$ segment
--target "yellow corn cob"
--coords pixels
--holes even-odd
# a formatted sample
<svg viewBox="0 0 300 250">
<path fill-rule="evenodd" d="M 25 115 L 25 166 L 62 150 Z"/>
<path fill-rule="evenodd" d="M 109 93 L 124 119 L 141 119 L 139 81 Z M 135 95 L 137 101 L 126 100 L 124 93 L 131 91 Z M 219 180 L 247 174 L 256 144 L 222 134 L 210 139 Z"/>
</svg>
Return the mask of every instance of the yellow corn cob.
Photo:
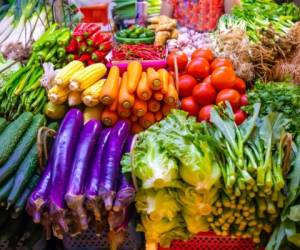
<svg viewBox="0 0 300 250">
<path fill-rule="evenodd" d="M 101 90 L 106 80 L 105 79 L 101 79 L 103 80 L 98 81 L 83 91 L 81 98 L 83 102 L 85 105 L 90 107 L 95 106 L 100 102 L 100 96 Z"/>
<path fill-rule="evenodd" d="M 55 85 L 49 90 L 48 95 L 48 97 L 51 103 L 52 102 L 54 104 L 61 104 L 65 102 L 68 98 L 69 90 L 68 88 L 64 88 L 57 85 Z"/>
<path fill-rule="evenodd" d="M 101 117 L 101 112 L 102 114 L 103 108 L 104 108 L 102 104 L 100 104 L 94 107 L 87 107 L 85 108 L 83 113 L 84 119 L 84 123 L 88 122 L 88 121 L 93 119 L 98 120 L 100 121 Z"/>
<path fill-rule="evenodd" d="M 70 90 L 75 91 L 82 91 L 86 89 L 93 84 L 98 81 L 106 74 L 106 70 L 107 70 L 105 65 L 101 63 L 97 63 L 89 66 L 79 71 L 72 76 L 70 80 L 70 84 L 69 86 Z"/>
<path fill-rule="evenodd" d="M 55 77 L 54 79 L 54 83 L 62 87 L 64 87 L 68 86 L 71 78 L 75 73 L 83 69 L 84 69 L 84 64 L 80 61 L 79 61 L 76 60 L 71 62 L 61 69 Z"/>
<path fill-rule="evenodd" d="M 76 91 L 71 91 L 69 94 L 68 98 L 68 102 L 69 106 L 75 106 L 81 104 L 81 93 Z"/>
</svg>

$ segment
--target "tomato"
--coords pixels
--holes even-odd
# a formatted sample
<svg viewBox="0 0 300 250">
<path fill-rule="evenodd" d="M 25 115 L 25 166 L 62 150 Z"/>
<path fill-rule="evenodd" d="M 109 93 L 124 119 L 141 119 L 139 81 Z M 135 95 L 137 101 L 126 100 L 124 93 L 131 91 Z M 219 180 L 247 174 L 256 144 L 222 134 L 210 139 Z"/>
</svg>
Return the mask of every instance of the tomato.
<svg viewBox="0 0 300 250">
<path fill-rule="evenodd" d="M 207 106 L 203 106 L 200 110 L 198 116 L 198 121 L 210 121 L 210 113 L 213 106 L 214 105 L 205 105 Z"/>
<path fill-rule="evenodd" d="M 197 85 L 197 81 L 196 80 L 193 76 L 189 75 L 186 74 L 179 77 L 179 81 L 178 85 L 179 89 L 179 95 L 182 97 L 191 96 L 192 94 L 193 88 Z"/>
<path fill-rule="evenodd" d="M 215 103 L 216 97 L 216 91 L 212 85 L 204 82 L 195 86 L 192 93 L 194 98 L 196 102 L 202 106 Z"/>
<path fill-rule="evenodd" d="M 236 124 L 239 125 L 243 123 L 247 117 L 247 115 L 243 110 L 240 110 L 236 111 L 234 115 L 234 119 Z"/>
<path fill-rule="evenodd" d="M 181 108 L 185 111 L 189 113 L 190 115 L 197 116 L 200 109 L 200 107 L 195 101 L 192 96 L 188 96 L 190 97 L 186 97 L 181 100 Z"/>
<path fill-rule="evenodd" d="M 246 83 L 240 78 L 236 77 L 236 78 L 233 88 L 239 92 L 240 94 L 244 94 L 246 91 Z"/>
<path fill-rule="evenodd" d="M 214 70 L 211 76 L 211 80 L 214 87 L 219 91 L 223 89 L 226 89 L 233 88 L 234 85 L 236 80 L 236 76 L 234 71 L 233 69 L 229 67 L 224 66 Z"/>
<path fill-rule="evenodd" d="M 248 98 L 246 94 L 242 94 L 244 95 L 241 95 L 240 105 L 242 106 L 246 106 L 250 103 L 248 103 Z"/>
<path fill-rule="evenodd" d="M 211 65 L 211 71 L 213 72 L 216 68 L 220 67 L 225 66 L 233 68 L 233 66 L 230 60 L 223 58 L 217 58 L 211 63 L 210 67 Z"/>
<path fill-rule="evenodd" d="M 169 54 L 167 58 L 167 62 L 169 69 L 174 70 L 174 57 L 176 56 L 178 68 L 179 71 L 181 71 L 185 70 L 185 68 L 188 62 L 188 56 L 184 53 L 180 51 L 174 51 Z"/>
<path fill-rule="evenodd" d="M 210 67 L 209 62 L 204 58 L 201 57 L 193 59 L 188 65 L 187 68 L 188 75 L 189 74 L 193 76 L 197 79 L 198 78 L 204 78 L 208 76 L 210 72 Z"/>
<path fill-rule="evenodd" d="M 208 83 L 212 84 L 211 79 L 211 75 L 207 76 L 202 82 L 204 83 Z"/>
<path fill-rule="evenodd" d="M 192 53 L 191 58 L 194 59 L 200 57 L 201 57 L 205 58 L 208 62 L 212 62 L 214 56 L 211 50 L 207 48 L 200 48 L 198 49 L 197 49 Z"/>
<path fill-rule="evenodd" d="M 241 96 L 240 95 L 236 90 L 232 89 L 222 89 L 218 94 L 216 99 L 216 103 L 219 105 L 220 104 L 225 104 L 225 101 L 229 101 L 229 102 L 234 110 L 238 108 L 239 108 Z"/>
</svg>

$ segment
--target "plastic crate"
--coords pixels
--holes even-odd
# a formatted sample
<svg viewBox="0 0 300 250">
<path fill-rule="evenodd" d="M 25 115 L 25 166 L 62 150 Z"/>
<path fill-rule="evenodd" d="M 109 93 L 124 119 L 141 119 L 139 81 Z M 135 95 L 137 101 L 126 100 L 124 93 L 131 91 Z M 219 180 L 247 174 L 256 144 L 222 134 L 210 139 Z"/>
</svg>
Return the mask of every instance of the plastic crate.
<svg viewBox="0 0 300 250">
<path fill-rule="evenodd" d="M 89 6 L 83 6 L 79 8 L 82 13 L 84 16 L 82 22 L 89 23 L 99 23 L 108 24 L 108 5 L 107 3 L 105 4 L 101 4 Z"/>
<path fill-rule="evenodd" d="M 234 239 L 230 237 L 220 236 L 215 235 L 212 231 L 207 233 L 201 233 L 196 236 L 188 241 L 173 241 L 170 248 L 164 248 L 160 247 L 159 250 L 255 250 L 256 248 L 255 244 L 253 243 L 251 239 Z"/>
</svg>

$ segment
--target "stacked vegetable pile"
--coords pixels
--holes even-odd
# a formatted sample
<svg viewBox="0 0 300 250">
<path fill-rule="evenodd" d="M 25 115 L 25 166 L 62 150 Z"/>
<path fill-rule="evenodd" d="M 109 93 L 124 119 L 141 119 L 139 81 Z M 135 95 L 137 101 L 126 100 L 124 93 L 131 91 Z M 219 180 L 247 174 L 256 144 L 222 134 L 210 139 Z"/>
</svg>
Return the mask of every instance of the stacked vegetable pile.
<svg viewBox="0 0 300 250">
<path fill-rule="evenodd" d="M 111 49 L 112 43 L 111 39 L 112 37 L 110 33 L 103 33 L 100 28 L 99 24 L 81 23 L 75 27 L 73 33 L 72 38 L 70 42 L 66 48 L 68 54 L 67 56 L 69 61 L 78 60 L 82 62 L 86 65 L 90 65 L 99 62 L 105 63 L 106 62 L 105 58 L 108 53 Z"/>
<path fill-rule="evenodd" d="M 155 33 L 149 29 L 142 26 L 136 25 L 134 25 L 127 29 L 123 29 L 117 32 L 115 37 L 116 37 L 117 42 L 121 43 L 130 44 L 136 44 L 141 43 L 148 44 L 152 44 L 154 40 Z"/>
<path fill-rule="evenodd" d="M 131 146 L 130 127 L 126 121 L 118 121 L 113 128 L 102 129 L 99 121 L 93 119 L 83 125 L 83 114 L 77 109 L 72 109 L 66 115 L 60 126 L 53 145 L 48 162 L 40 180 L 27 202 L 27 211 L 32 216 L 35 223 L 41 223 L 50 237 L 52 229 L 54 235 L 59 238 L 63 238 L 64 233 L 74 236 L 93 225 L 96 227 L 97 234 L 101 234 L 102 230 L 107 224 L 107 213 L 111 232 L 112 243 L 117 243 L 113 236 L 120 236 L 126 229 L 130 213 L 129 206 L 134 197 L 134 187 L 120 171 L 120 161 L 124 150 L 129 151 Z"/>
</svg>

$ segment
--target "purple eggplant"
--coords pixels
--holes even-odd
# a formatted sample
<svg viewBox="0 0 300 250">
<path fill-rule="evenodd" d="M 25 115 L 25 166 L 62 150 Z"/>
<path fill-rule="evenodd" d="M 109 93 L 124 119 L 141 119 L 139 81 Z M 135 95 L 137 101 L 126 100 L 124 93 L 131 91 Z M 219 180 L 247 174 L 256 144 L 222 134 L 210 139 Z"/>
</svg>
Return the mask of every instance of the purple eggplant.
<svg viewBox="0 0 300 250">
<path fill-rule="evenodd" d="M 68 206 L 74 213 L 78 218 L 79 224 L 84 231 L 88 228 L 88 224 L 87 215 L 84 209 L 83 203 L 85 198 L 84 193 L 85 185 L 84 187 L 86 172 L 87 174 L 88 164 L 94 150 L 101 128 L 101 123 L 96 120 L 91 120 L 84 125 L 83 129 L 80 134 L 80 138 L 77 145 L 73 162 L 71 174 L 69 180 L 65 197 L 66 202 Z"/>
<path fill-rule="evenodd" d="M 111 128 L 107 128 L 103 130 L 102 130 L 99 137 L 96 147 L 93 153 L 93 158 L 92 156 L 89 172 L 89 174 L 86 179 L 86 185 L 85 194 L 87 201 L 86 203 L 88 210 L 92 211 L 94 215 L 96 221 L 101 221 L 101 210 L 99 209 L 101 206 L 100 202 L 100 198 L 98 195 L 100 177 L 101 167 L 101 159 L 103 158 L 104 154 L 104 150 L 105 146 L 107 143 L 112 130 Z"/>
<path fill-rule="evenodd" d="M 126 121 L 118 121 L 113 128 L 108 142 L 105 148 L 105 156 L 101 162 L 102 166 L 101 170 L 100 181 L 99 196 L 103 199 L 106 210 L 111 210 L 115 196 L 120 169 L 120 162 L 122 155 L 124 146 L 130 130 L 130 124 Z"/>
<path fill-rule="evenodd" d="M 72 166 L 75 150 L 79 136 L 81 130 L 83 125 L 83 115 L 80 110 L 76 109 L 71 109 L 66 115 L 62 122 L 53 146 L 54 148 L 52 168 L 51 179 L 51 185 L 49 202 L 50 204 L 50 214 L 54 222 L 61 227 L 62 231 L 66 232 L 68 231 L 68 227 L 64 219 L 66 211 L 66 206 L 64 198 Z"/>
</svg>

